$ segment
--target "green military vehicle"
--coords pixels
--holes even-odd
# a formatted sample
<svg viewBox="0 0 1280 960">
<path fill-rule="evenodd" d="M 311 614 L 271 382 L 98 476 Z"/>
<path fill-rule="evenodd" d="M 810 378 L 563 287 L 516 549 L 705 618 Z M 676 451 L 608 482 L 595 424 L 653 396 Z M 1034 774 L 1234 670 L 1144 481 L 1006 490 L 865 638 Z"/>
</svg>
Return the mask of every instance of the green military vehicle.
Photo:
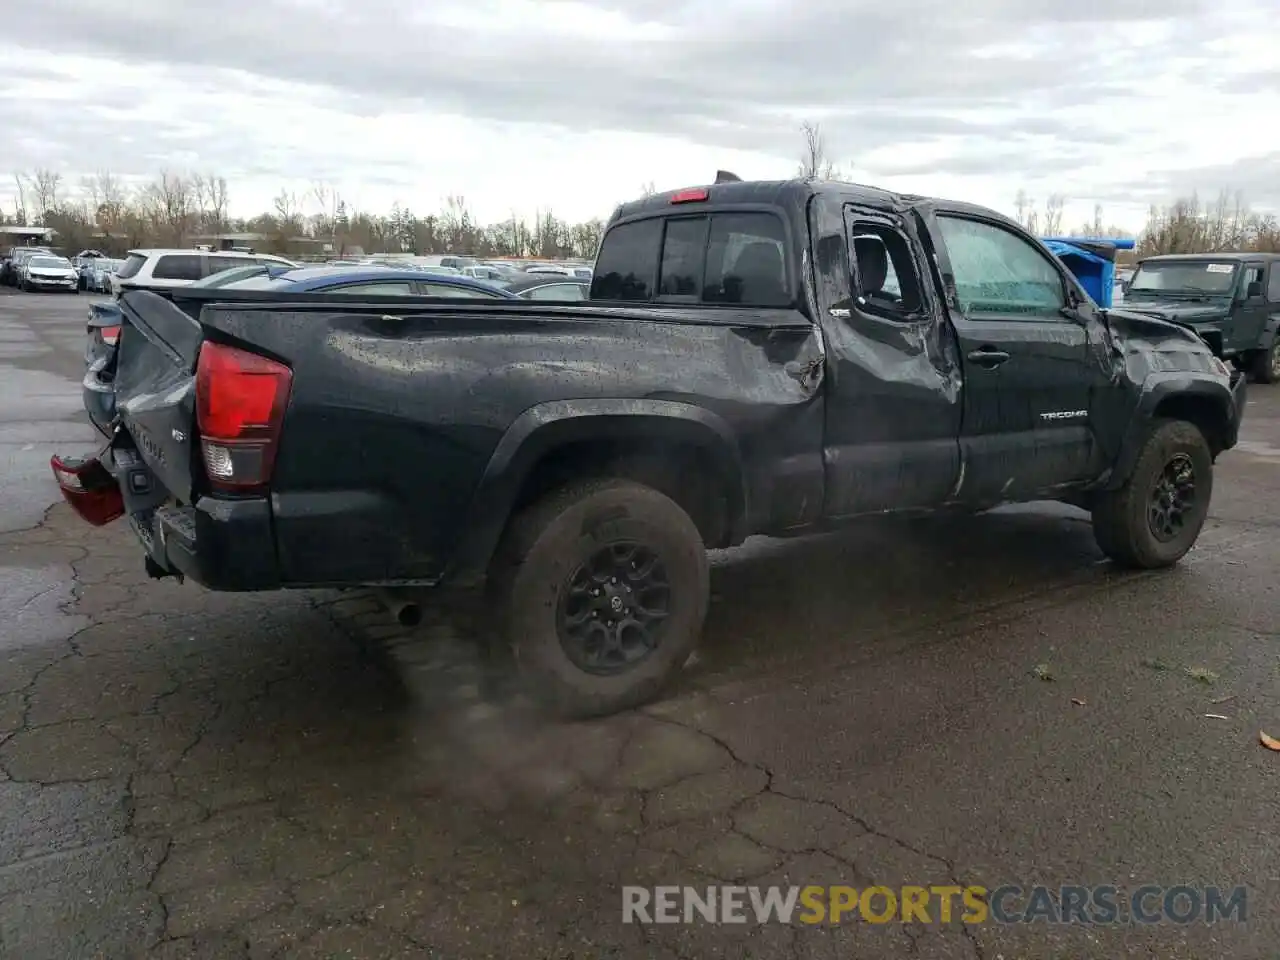
<svg viewBox="0 0 1280 960">
<path fill-rule="evenodd" d="M 1125 291 L 1122 310 L 1173 321 L 1194 329 L 1219 357 L 1230 361 L 1262 383 L 1273 383 L 1280 379 L 1280 254 L 1270 253 L 1215 253 L 1155 256 L 1141 260 Z"/>
</svg>

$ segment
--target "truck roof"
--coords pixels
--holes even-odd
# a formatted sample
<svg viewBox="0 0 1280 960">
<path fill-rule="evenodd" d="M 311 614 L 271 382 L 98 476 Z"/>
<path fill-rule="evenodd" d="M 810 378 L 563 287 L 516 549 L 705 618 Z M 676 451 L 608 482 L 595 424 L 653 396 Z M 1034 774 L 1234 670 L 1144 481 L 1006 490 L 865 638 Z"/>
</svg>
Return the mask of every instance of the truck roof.
<svg viewBox="0 0 1280 960">
<path fill-rule="evenodd" d="M 953 212 L 970 212 L 1006 220 L 1005 216 L 989 208 L 963 202 L 895 192 L 863 184 L 813 179 L 792 179 L 769 181 L 735 181 L 686 187 L 662 192 L 621 204 L 616 208 L 611 221 L 669 211 L 675 195 L 688 191 L 706 191 L 705 203 L 711 205 L 739 205 L 762 204 L 802 209 L 813 196 L 824 194 L 836 195 L 851 202 L 883 207 L 902 208 L 928 203 Z"/>
<path fill-rule="evenodd" d="M 1193 261 L 1213 260 L 1218 261 L 1273 260 L 1280 259 L 1280 253 L 1270 252 L 1209 252 L 1207 253 L 1154 255 L 1142 258 L 1139 262 L 1143 263 L 1157 261 Z"/>
</svg>

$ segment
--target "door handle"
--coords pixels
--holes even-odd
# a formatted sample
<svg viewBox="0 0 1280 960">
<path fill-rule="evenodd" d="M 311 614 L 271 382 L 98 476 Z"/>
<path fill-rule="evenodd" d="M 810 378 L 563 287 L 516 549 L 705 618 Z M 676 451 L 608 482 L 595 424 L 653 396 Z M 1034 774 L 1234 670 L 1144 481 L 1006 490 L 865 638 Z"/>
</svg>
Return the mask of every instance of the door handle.
<svg viewBox="0 0 1280 960">
<path fill-rule="evenodd" d="M 990 369 L 999 366 L 1011 358 L 1008 352 L 996 350 L 990 347 L 984 347 L 968 353 L 968 360 L 980 366 Z"/>
</svg>

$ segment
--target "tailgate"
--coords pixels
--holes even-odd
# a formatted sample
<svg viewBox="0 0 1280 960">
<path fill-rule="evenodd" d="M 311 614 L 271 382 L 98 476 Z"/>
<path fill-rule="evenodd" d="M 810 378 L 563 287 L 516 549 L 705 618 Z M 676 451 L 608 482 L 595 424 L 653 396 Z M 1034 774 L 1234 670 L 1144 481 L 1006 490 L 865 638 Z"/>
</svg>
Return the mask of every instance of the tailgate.
<svg viewBox="0 0 1280 960">
<path fill-rule="evenodd" d="M 119 301 L 123 322 L 118 344 L 114 382 L 116 408 L 121 424 L 133 439 L 140 455 L 167 490 L 181 502 L 190 503 L 198 454 L 195 445 L 195 364 L 204 333 L 198 321 L 168 300 L 148 291 L 125 292 Z"/>
</svg>

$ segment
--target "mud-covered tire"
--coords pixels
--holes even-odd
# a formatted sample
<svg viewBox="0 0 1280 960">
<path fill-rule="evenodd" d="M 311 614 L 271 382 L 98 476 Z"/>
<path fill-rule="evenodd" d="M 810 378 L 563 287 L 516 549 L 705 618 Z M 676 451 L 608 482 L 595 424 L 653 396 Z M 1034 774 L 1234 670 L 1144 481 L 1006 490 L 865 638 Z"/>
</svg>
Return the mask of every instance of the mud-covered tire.
<svg viewBox="0 0 1280 960">
<path fill-rule="evenodd" d="M 1276 335 L 1266 349 L 1257 351 L 1252 358 L 1250 373 L 1253 380 L 1258 383 L 1265 384 L 1271 384 L 1280 381 L 1280 335 Z"/>
<path fill-rule="evenodd" d="M 553 715 L 568 720 L 611 714 L 652 701 L 670 684 L 689 658 L 700 636 L 709 600 L 709 564 L 698 528 L 686 512 L 670 498 L 647 486 L 620 477 L 583 480 L 555 491 L 521 512 L 511 522 L 490 571 L 490 593 L 498 608 L 502 645 L 494 654 L 510 651 L 519 674 L 519 686 Z M 640 543 L 661 559 L 670 588 L 667 598 L 669 608 L 652 651 L 622 672 L 604 675 L 589 672 L 573 661 L 560 637 L 561 599 L 576 571 L 595 553 L 615 543 Z"/>
<path fill-rule="evenodd" d="M 1093 530 L 1098 545 L 1109 558 L 1123 566 L 1142 569 L 1164 568 L 1176 564 L 1193 546 L 1207 517 L 1212 491 L 1212 455 L 1207 441 L 1198 427 L 1185 421 L 1158 420 L 1153 422 L 1133 470 L 1121 488 L 1099 494 L 1092 513 Z M 1161 540 L 1152 529 L 1150 510 L 1156 486 L 1166 468 L 1183 457 L 1189 461 L 1194 474 L 1195 495 L 1181 530 L 1170 539 Z"/>
</svg>

